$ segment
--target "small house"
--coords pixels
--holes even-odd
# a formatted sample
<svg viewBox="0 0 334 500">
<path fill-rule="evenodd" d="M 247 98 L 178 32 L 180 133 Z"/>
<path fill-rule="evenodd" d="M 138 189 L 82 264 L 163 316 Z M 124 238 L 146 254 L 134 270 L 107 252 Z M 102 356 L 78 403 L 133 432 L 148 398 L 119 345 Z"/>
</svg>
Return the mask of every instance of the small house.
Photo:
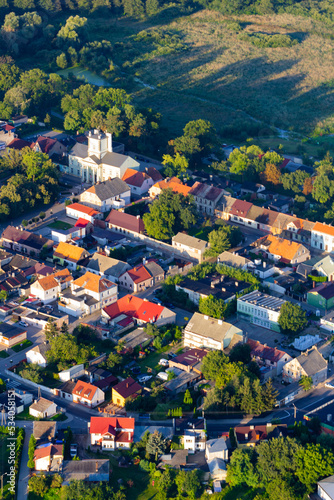
<svg viewBox="0 0 334 500">
<path fill-rule="evenodd" d="M 41 397 L 34 401 L 34 403 L 30 406 L 29 410 L 29 414 L 37 418 L 46 418 L 54 416 L 57 412 L 57 404 L 52 401 L 46 399 L 42 397 Z"/>
<path fill-rule="evenodd" d="M 133 378 L 129 377 L 116 385 L 112 389 L 112 400 L 113 404 L 121 407 L 125 407 L 126 403 L 130 400 L 135 398 L 142 393 L 142 388 Z"/>
</svg>

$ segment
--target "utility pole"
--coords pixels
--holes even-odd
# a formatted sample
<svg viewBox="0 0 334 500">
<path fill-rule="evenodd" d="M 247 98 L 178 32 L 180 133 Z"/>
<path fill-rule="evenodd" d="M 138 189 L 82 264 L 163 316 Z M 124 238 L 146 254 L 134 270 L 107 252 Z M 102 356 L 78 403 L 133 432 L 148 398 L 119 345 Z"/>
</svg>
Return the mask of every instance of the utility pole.
<svg viewBox="0 0 334 500">
<path fill-rule="evenodd" d="M 296 408 L 295 404 L 293 404 L 294 410 L 294 420 L 296 421 L 297 407 Z"/>
</svg>

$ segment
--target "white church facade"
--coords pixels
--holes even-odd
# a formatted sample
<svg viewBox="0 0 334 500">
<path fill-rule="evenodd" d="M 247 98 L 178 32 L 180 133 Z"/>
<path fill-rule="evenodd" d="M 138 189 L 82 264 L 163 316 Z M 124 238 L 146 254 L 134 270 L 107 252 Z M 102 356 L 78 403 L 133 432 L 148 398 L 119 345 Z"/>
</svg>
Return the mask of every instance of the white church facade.
<svg viewBox="0 0 334 500">
<path fill-rule="evenodd" d="M 80 178 L 81 182 L 93 184 L 117 177 L 122 178 L 125 172 L 128 168 L 138 170 L 139 168 L 139 163 L 131 157 L 113 152 L 112 134 L 108 133 L 104 133 L 98 130 L 88 132 L 88 145 L 77 142 L 68 155 L 68 173 Z"/>
</svg>

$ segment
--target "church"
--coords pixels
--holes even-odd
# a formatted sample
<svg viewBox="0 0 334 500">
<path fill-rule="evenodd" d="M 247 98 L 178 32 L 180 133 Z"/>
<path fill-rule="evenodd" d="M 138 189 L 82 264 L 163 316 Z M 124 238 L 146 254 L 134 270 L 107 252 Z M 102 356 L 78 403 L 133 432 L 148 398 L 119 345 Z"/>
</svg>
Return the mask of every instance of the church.
<svg viewBox="0 0 334 500">
<path fill-rule="evenodd" d="M 88 145 L 77 142 L 71 150 L 68 156 L 68 160 L 69 164 L 68 173 L 81 178 L 81 182 L 86 183 L 93 184 L 104 181 L 108 179 L 117 177 L 122 178 L 125 172 L 128 168 L 138 170 L 139 168 L 139 163 L 130 157 L 113 151 L 112 134 L 108 133 L 104 133 L 96 129 L 88 132 Z"/>
</svg>

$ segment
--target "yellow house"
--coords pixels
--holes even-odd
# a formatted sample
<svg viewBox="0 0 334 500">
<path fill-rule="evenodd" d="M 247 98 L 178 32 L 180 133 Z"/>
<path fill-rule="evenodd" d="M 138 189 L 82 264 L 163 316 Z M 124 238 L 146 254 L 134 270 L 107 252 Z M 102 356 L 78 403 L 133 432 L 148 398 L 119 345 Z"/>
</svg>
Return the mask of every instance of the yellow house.
<svg viewBox="0 0 334 500">
<path fill-rule="evenodd" d="M 129 377 L 112 388 L 112 400 L 113 404 L 121 407 L 125 407 L 126 402 L 134 398 L 142 392 L 142 388 L 133 378 Z"/>
</svg>

